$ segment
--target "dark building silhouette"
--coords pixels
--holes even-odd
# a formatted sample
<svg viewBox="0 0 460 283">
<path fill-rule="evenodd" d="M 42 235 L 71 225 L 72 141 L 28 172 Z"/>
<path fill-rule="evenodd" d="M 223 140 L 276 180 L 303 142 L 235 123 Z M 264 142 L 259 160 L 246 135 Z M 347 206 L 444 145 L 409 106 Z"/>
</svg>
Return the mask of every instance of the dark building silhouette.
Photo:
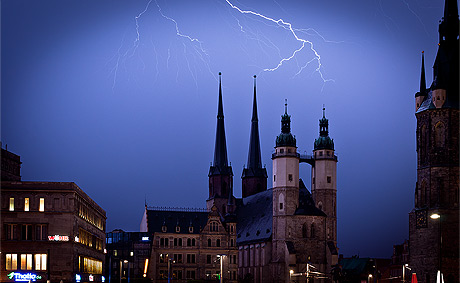
<svg viewBox="0 0 460 283">
<path fill-rule="evenodd" d="M 416 135 L 417 151 L 417 181 L 415 191 L 415 203 L 414 208 L 409 215 L 409 222 L 410 266 L 417 275 L 419 282 L 435 282 L 437 270 L 441 270 L 444 276 L 444 282 L 459 282 L 459 22 L 458 9 L 456 0 L 445 0 L 444 14 L 439 26 L 439 45 L 437 54 L 433 67 L 433 75 L 434 79 L 430 87 L 426 88 L 424 64 L 424 58 L 422 53 L 422 67 L 420 85 L 420 90 L 415 94 L 417 127 Z"/>
</svg>

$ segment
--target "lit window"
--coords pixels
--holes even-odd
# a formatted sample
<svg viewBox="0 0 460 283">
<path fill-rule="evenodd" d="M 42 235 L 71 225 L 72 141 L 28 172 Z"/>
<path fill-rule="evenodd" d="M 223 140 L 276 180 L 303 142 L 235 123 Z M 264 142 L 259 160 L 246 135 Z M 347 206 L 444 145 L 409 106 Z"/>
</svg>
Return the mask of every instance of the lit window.
<svg viewBox="0 0 460 283">
<path fill-rule="evenodd" d="M 47 264 L 46 266 L 47 260 L 47 254 L 35 254 L 35 270 L 46 270 L 47 268 Z"/>
<path fill-rule="evenodd" d="M 134 252 L 132 250 L 130 253 L 130 256 L 133 256 L 134 254 Z"/>
<path fill-rule="evenodd" d="M 30 204 L 29 198 L 25 198 L 24 207 L 24 211 L 29 211 L 29 202 Z"/>
<path fill-rule="evenodd" d="M 44 198 L 40 198 L 39 207 L 39 211 L 41 212 L 45 211 L 44 210 L 45 199 Z"/>
<path fill-rule="evenodd" d="M 114 256 L 117 256 L 117 250 L 114 250 L 113 252 Z"/>
<path fill-rule="evenodd" d="M 10 198 L 9 209 L 9 211 L 14 211 L 14 198 Z"/>
<path fill-rule="evenodd" d="M 17 270 L 17 254 L 6 254 L 6 270 Z"/>
<path fill-rule="evenodd" d="M 21 269 L 24 270 L 32 270 L 32 254 L 21 254 Z"/>
</svg>

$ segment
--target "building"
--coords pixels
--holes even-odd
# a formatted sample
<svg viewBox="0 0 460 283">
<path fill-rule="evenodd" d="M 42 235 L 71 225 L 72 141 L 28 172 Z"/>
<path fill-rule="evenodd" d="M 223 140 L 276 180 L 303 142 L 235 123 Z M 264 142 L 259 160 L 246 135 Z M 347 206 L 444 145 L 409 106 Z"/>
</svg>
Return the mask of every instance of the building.
<svg viewBox="0 0 460 283">
<path fill-rule="evenodd" d="M 420 89 L 415 96 L 415 114 L 417 122 L 416 138 L 417 150 L 417 181 L 415 189 L 415 199 L 414 208 L 409 214 L 409 265 L 416 274 L 419 282 L 435 282 L 438 269 L 443 273 L 445 282 L 459 282 L 459 109 L 459 21 L 457 0 L 445 0 L 444 14 L 439 25 L 439 46 L 433 68 L 433 81 L 430 87 L 426 87 L 423 52 Z"/>
<path fill-rule="evenodd" d="M 1 187 L 1 252 L 0 282 L 30 281 L 43 282 L 86 282 L 103 282 L 104 245 L 106 216 L 106 212 L 73 182 L 34 182 L 17 180 L 5 182 L 2 178 Z M 13 156 L 16 166 L 20 165 L 19 156 L 2 149 L 2 156 Z M 14 172 L 19 176 L 19 168 L 15 168 Z"/>
<path fill-rule="evenodd" d="M 267 189 L 267 170 L 262 167 L 257 114 L 256 83 L 254 75 L 253 111 L 249 146 L 248 163 L 242 173 L 242 199 L 236 199 L 233 194 L 233 171 L 228 162 L 225 134 L 221 76 L 219 80 L 219 90 L 217 122 L 214 158 L 209 170 L 209 194 L 204 211 L 190 209 L 176 210 L 146 207 L 141 224 L 141 232 L 151 233 L 153 240 L 148 276 L 155 282 L 165 282 L 171 277 L 182 283 L 189 279 L 210 280 L 223 276 L 226 282 L 236 282 L 241 279 L 250 282 L 288 282 L 292 279 L 298 282 L 304 282 L 315 277 L 321 281 L 331 282 L 331 270 L 338 260 L 337 236 L 336 193 L 337 189 L 336 176 L 337 157 L 334 152 L 334 141 L 329 137 L 328 122 L 323 108 L 323 116 L 320 120 L 320 136 L 315 140 L 313 155 L 300 155 L 297 151 L 296 140 L 290 129 L 291 117 L 287 111 L 287 102 L 281 120 L 281 132 L 276 139 L 275 151 L 272 155 L 273 165 L 273 188 Z M 299 165 L 302 161 L 312 166 L 311 194 L 299 176 Z"/>
<path fill-rule="evenodd" d="M 140 282 L 144 281 L 149 282 L 147 278 L 147 269 L 149 264 L 151 248 L 151 239 L 148 233 L 136 232 L 126 232 L 118 229 L 106 234 L 106 247 L 107 251 L 105 263 L 106 278 L 106 282 L 126 282 Z"/>
</svg>

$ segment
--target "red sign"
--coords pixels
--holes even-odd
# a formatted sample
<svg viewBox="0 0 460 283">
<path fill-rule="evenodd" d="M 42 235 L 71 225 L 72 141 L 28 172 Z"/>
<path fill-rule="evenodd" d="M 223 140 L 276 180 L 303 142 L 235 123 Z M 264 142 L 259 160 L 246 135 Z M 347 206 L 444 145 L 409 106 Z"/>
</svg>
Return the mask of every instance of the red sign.
<svg viewBox="0 0 460 283">
<path fill-rule="evenodd" d="M 51 241 L 69 241 L 69 236 L 53 235 L 55 236 L 48 236 L 48 240 Z"/>
</svg>

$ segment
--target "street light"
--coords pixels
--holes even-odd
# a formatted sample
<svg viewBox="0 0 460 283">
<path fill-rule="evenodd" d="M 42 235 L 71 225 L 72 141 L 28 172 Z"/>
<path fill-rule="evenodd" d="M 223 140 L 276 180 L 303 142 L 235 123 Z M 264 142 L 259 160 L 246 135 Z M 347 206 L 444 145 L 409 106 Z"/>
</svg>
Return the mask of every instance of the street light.
<svg viewBox="0 0 460 283">
<path fill-rule="evenodd" d="M 442 258 L 442 251 L 441 253 L 442 247 L 442 232 L 441 227 L 442 229 L 441 222 L 441 215 L 438 213 L 434 213 L 430 215 L 430 218 L 434 220 L 438 220 L 439 236 L 440 240 L 439 243 L 439 264 L 438 262 L 439 273 L 441 273 L 441 278 L 442 276 L 441 268 Z"/>
<path fill-rule="evenodd" d="M 409 264 L 405 264 L 403 265 L 402 276 L 402 282 L 404 283 L 405 281 L 405 269 L 408 268 L 406 269 L 411 270 L 411 268 L 407 265 Z"/>
<path fill-rule="evenodd" d="M 295 271 L 291 269 L 289 272 L 290 276 L 290 281 L 289 279 L 290 283 L 292 280 L 292 276 L 294 272 Z"/>
<path fill-rule="evenodd" d="M 223 281 L 223 260 L 224 256 L 227 256 L 224 254 L 220 254 L 222 255 L 217 255 L 218 259 L 219 257 L 220 263 L 220 283 L 224 282 Z"/>
<path fill-rule="evenodd" d="M 369 283 L 373 276 L 371 275 L 373 274 L 369 274 L 368 277 L 368 283 Z"/>
</svg>

